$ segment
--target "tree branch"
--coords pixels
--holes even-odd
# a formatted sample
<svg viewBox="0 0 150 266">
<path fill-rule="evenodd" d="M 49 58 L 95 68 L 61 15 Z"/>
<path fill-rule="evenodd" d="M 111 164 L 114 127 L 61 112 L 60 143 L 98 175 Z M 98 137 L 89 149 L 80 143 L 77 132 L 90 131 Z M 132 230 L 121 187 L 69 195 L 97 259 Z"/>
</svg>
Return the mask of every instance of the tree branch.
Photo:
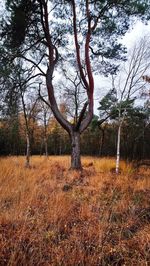
<svg viewBox="0 0 150 266">
<path fill-rule="evenodd" d="M 26 57 L 22 55 L 18 56 L 20 57 L 27 61 L 31 63 L 36 67 L 40 70 L 39 71 L 44 75 L 42 76 L 46 76 L 46 75 L 42 69 L 37 65 L 39 64 L 36 64 L 33 60 Z"/>
<path fill-rule="evenodd" d="M 49 99 L 51 107 L 51 111 L 52 110 L 54 115 L 57 120 L 68 133 L 71 134 L 72 130 L 72 125 L 63 117 L 58 108 L 56 100 L 54 95 L 54 91 L 52 83 L 51 72 L 49 68 L 48 68 L 46 76 L 46 81 L 48 92 Z"/>
<path fill-rule="evenodd" d="M 89 85 L 87 81 L 84 73 L 83 70 L 81 62 L 80 53 L 80 48 L 78 40 L 77 32 L 77 28 L 76 21 L 77 20 L 76 15 L 76 11 L 75 2 L 76 1 L 72 0 L 73 14 L 73 25 L 74 35 L 75 45 L 77 58 L 77 62 L 79 69 L 79 70 L 81 77 L 82 80 L 84 85 L 88 91 L 88 89 Z"/>
<path fill-rule="evenodd" d="M 75 127 L 75 129 L 77 132 L 79 128 L 82 121 L 84 117 L 84 115 L 86 111 L 88 105 L 88 101 L 86 102 L 85 103 L 80 113 L 80 114 L 79 118 Z"/>
<path fill-rule="evenodd" d="M 41 94 L 41 84 L 39 82 L 39 87 L 38 94 L 40 99 L 51 109 L 51 105 L 47 102 Z"/>
</svg>

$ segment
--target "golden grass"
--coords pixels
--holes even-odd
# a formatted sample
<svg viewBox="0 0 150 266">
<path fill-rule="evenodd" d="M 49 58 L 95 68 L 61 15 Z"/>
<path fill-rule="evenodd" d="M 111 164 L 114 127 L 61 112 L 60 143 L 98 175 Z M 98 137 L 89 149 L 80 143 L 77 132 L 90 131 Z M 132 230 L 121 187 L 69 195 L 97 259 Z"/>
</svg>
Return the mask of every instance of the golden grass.
<svg viewBox="0 0 150 266">
<path fill-rule="evenodd" d="M 145 266 L 150 264 L 150 169 L 141 169 L 137 172 L 129 165 L 122 161 L 121 164 L 121 173 L 117 176 L 114 174 L 115 160 L 110 158 L 98 159 L 100 158 L 84 157 L 82 159 L 84 168 L 82 172 L 69 171 L 70 158 L 66 156 L 58 157 L 49 156 L 49 158 L 34 156 L 31 160 L 31 169 L 24 168 L 24 157 L 9 157 L 0 159 L 0 265 L 23 265 L 80 266 L 134 265 Z"/>
</svg>

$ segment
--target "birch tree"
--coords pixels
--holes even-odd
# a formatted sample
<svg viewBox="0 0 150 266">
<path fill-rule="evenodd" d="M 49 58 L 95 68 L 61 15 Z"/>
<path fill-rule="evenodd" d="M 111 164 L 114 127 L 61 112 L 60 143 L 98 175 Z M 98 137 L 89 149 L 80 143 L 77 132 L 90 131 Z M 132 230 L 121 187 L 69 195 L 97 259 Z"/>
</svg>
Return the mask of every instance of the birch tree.
<svg viewBox="0 0 150 266">
<path fill-rule="evenodd" d="M 120 173 L 119 172 L 120 160 L 120 150 L 121 132 L 122 126 L 126 117 L 130 115 L 130 111 L 134 109 L 133 105 L 137 97 L 139 100 L 139 95 L 143 90 L 145 86 L 145 78 L 141 79 L 144 75 L 150 68 L 150 57 L 149 48 L 150 44 L 149 43 L 148 38 L 145 37 L 138 42 L 137 42 L 129 54 L 129 59 L 124 65 L 120 73 L 119 78 L 117 75 L 116 77 L 112 76 L 112 88 L 102 100 L 100 103 L 99 111 L 100 110 L 104 112 L 102 114 L 109 118 L 117 118 L 118 124 L 117 140 L 116 157 L 116 174 Z M 137 112 L 135 108 L 135 115 L 137 115 Z"/>
</svg>

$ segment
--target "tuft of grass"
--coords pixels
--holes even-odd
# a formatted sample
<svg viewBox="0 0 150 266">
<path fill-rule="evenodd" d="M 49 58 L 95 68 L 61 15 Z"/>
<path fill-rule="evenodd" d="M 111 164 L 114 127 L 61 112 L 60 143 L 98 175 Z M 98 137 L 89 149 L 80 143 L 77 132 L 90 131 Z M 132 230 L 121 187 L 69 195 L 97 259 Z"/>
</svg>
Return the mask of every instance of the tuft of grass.
<svg viewBox="0 0 150 266">
<path fill-rule="evenodd" d="M 78 266 L 85 265 L 92 266 L 97 265 L 101 266 L 110 265 L 149 265 L 150 261 L 150 181 L 149 177 L 150 169 L 140 169 L 137 174 L 132 167 L 121 160 L 121 173 L 116 176 L 111 170 L 115 165 L 115 159 L 111 158 L 101 158 L 83 157 L 83 171 L 68 171 L 70 158 L 66 156 L 49 156 L 47 159 L 43 157 L 37 156 L 32 157 L 30 170 L 24 167 L 24 157 L 12 157 L 0 158 L 0 265 L 27 265 Z"/>
</svg>

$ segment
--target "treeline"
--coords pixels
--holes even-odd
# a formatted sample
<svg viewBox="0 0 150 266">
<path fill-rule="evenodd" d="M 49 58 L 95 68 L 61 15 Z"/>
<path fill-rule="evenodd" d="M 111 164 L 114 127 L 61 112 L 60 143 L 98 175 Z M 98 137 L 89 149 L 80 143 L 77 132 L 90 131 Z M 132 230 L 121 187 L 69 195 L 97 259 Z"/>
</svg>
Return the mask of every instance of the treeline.
<svg viewBox="0 0 150 266">
<path fill-rule="evenodd" d="M 99 126 L 98 122 L 96 123 L 94 122 L 99 120 L 95 115 L 92 122 L 87 130 L 82 134 L 81 139 L 81 155 L 108 156 L 116 156 L 117 137 L 118 125 L 118 121 L 111 121 L 105 122 Z M 122 127 L 121 134 L 121 157 L 125 159 L 131 160 L 147 158 L 150 158 L 150 125 L 146 124 L 144 118 L 143 121 L 140 117 L 135 120 L 128 118 L 126 119 Z M 0 156 L 17 155 L 26 155 L 26 143 L 25 126 L 23 116 L 21 112 L 18 117 L 13 117 L 1 118 L 0 125 Z M 58 123 L 52 116 L 49 120 L 47 127 L 47 145 L 48 155 L 63 155 L 70 154 L 71 146 L 68 135 L 66 132 Z M 43 135 L 44 127 L 38 119 L 32 118 L 30 125 L 30 141 L 31 145 L 30 150 L 31 155 L 46 155 L 45 148 L 45 143 Z"/>
</svg>

